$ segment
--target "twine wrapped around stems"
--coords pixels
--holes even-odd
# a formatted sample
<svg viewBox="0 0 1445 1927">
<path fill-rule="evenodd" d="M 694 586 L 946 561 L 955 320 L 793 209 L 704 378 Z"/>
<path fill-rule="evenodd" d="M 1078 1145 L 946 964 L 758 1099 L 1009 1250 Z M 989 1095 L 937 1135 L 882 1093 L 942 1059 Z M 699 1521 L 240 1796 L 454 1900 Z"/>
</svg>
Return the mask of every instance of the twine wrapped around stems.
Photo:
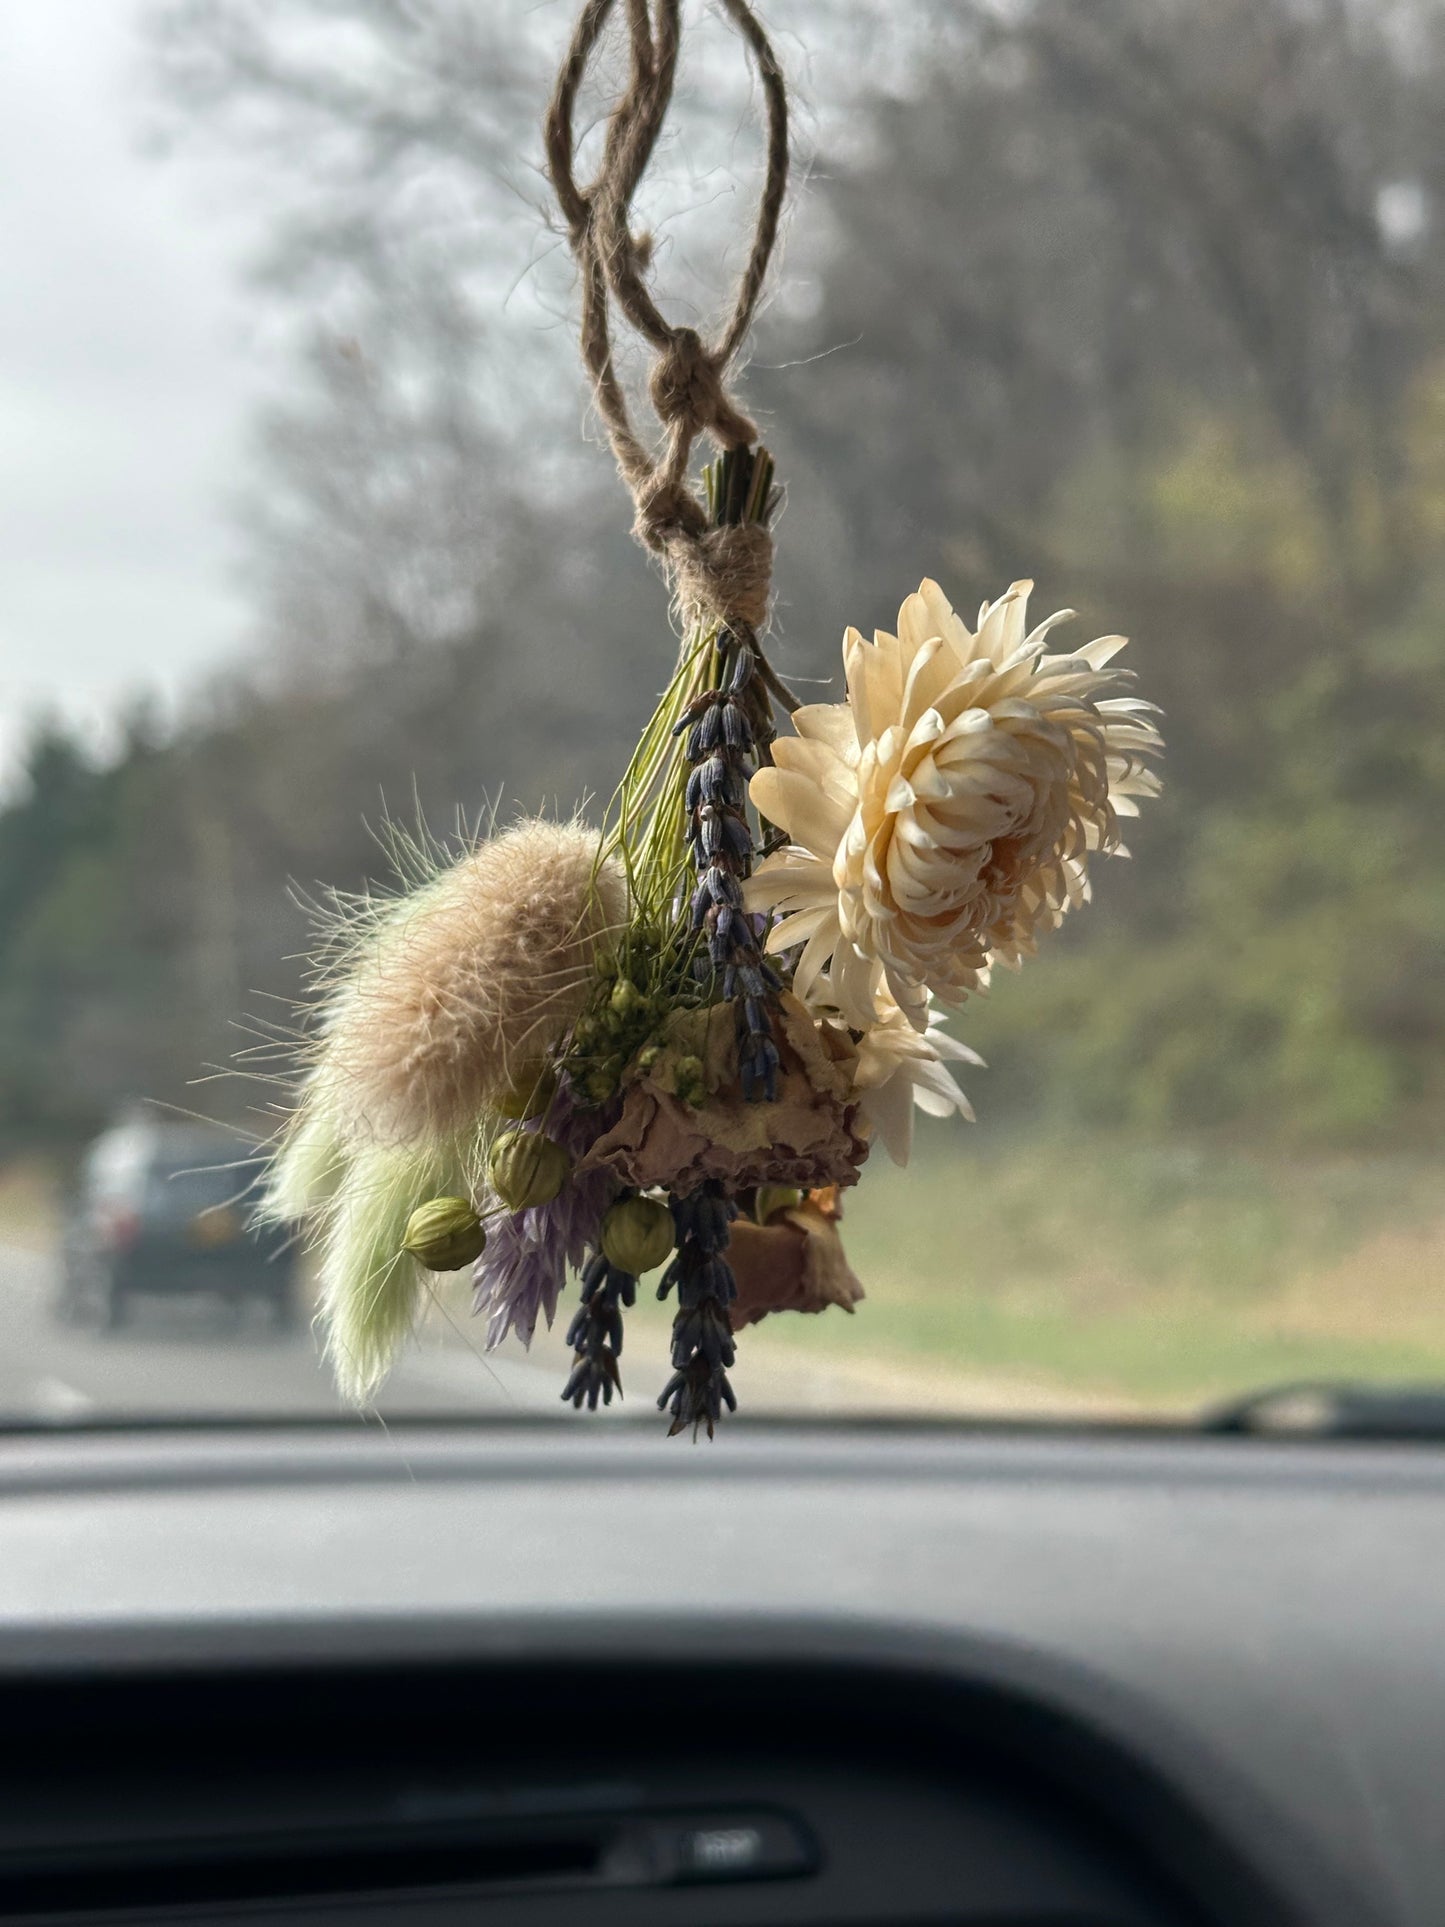
<svg viewBox="0 0 1445 1927">
<path fill-rule="evenodd" d="M 631 205 L 656 146 L 672 100 L 679 46 L 681 0 L 623 0 L 629 51 L 628 87 L 609 118 L 600 168 L 590 184 L 578 184 L 575 166 L 575 113 L 579 91 L 618 0 L 586 0 L 561 69 L 545 121 L 546 162 L 581 278 L 581 354 L 621 473 L 634 500 L 636 537 L 665 561 L 679 603 L 719 622 L 755 631 L 766 622 L 771 575 L 771 537 L 762 525 L 711 527 L 705 505 L 688 481 L 689 458 L 700 435 L 710 435 L 725 451 L 754 443 L 758 432 L 727 389 L 728 372 L 755 315 L 778 234 L 789 164 L 787 91 L 772 45 L 747 0 L 722 0 L 723 10 L 752 53 L 760 78 L 766 119 L 766 164 L 750 250 L 727 321 L 711 343 L 693 328 L 668 322 L 645 283 L 651 246 L 632 232 Z M 655 457 L 637 432 L 614 358 L 614 332 L 619 317 L 653 352 L 648 391 L 663 436 Z"/>
</svg>

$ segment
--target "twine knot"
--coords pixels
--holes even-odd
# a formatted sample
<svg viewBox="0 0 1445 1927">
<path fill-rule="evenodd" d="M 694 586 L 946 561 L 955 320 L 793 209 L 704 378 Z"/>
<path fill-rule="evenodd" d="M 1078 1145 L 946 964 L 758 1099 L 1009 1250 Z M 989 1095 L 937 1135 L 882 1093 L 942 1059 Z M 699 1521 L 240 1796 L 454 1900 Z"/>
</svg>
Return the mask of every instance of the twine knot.
<svg viewBox="0 0 1445 1927">
<path fill-rule="evenodd" d="M 677 536 L 689 541 L 700 537 L 707 525 L 705 513 L 689 489 L 682 483 L 655 477 L 637 488 L 634 496 L 636 511 L 634 534 L 648 548 L 658 553 L 669 553 Z"/>
<path fill-rule="evenodd" d="M 695 329 L 680 326 L 659 354 L 650 376 L 649 391 L 654 409 L 664 425 L 681 424 L 694 432 L 710 431 L 725 448 L 744 446 L 756 439 L 757 431 L 753 423 L 736 407 L 726 392 L 721 365 Z"/>
</svg>

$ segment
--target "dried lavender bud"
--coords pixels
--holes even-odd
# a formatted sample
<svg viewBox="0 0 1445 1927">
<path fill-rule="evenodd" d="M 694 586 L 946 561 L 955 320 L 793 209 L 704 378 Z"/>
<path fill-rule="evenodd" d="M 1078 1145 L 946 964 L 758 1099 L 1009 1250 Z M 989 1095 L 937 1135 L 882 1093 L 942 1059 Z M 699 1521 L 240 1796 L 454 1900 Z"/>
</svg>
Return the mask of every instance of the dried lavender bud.
<svg viewBox="0 0 1445 1927">
<path fill-rule="evenodd" d="M 596 1309 L 583 1305 L 578 1308 L 569 1325 L 566 1342 L 575 1348 L 582 1346 L 587 1337 L 595 1330 L 601 1334 L 611 1346 L 614 1354 L 619 1356 L 622 1348 L 622 1322 L 620 1313 L 615 1306 Z"/>
<path fill-rule="evenodd" d="M 729 1241 L 731 1223 L 740 1215 L 736 1203 L 717 1192 L 704 1190 L 693 1195 L 688 1234 L 700 1249 L 711 1255 L 723 1250 Z"/>
<path fill-rule="evenodd" d="M 746 777 L 751 773 L 746 763 L 729 761 L 722 753 L 716 753 L 692 770 L 685 791 L 685 808 L 690 811 L 704 804 L 722 804 L 741 811 L 746 801 Z"/>
<path fill-rule="evenodd" d="M 637 1277 L 610 1262 L 603 1251 L 597 1251 L 587 1260 L 582 1273 L 582 1301 L 569 1326 L 567 1340 L 574 1348 L 574 1363 L 561 1397 L 579 1411 L 584 1403 L 595 1412 L 599 1400 L 609 1406 L 614 1389 L 621 1397 L 622 1388 L 618 1361 L 623 1345 L 622 1307 L 635 1304 Z"/>
<path fill-rule="evenodd" d="M 746 779 L 752 773 L 748 759 L 739 757 L 730 761 L 717 754 L 701 768 L 701 789 L 704 800 L 723 804 L 741 811 L 746 802 Z"/>
<path fill-rule="evenodd" d="M 740 1046 L 740 1081 L 747 1101 L 763 1100 L 771 1102 L 776 1100 L 779 1063 L 777 1051 L 770 1039 L 757 1039 Z"/>
<path fill-rule="evenodd" d="M 678 1244 L 701 1245 L 711 1253 L 726 1244 L 730 1224 L 735 1211 L 728 1201 L 715 1192 L 700 1189 L 681 1197 L 674 1195 L 670 1200 Z M 669 1269 L 673 1269 L 682 1262 L 680 1256 Z"/>
<path fill-rule="evenodd" d="M 709 1438 L 713 1437 L 715 1424 L 720 1420 L 723 1404 L 730 1411 L 737 1411 L 736 1400 L 725 1373 L 711 1371 L 700 1361 L 695 1361 L 684 1370 L 676 1371 L 658 1400 L 659 1409 L 670 1410 L 673 1420 L 668 1434 L 675 1435 L 691 1427 L 695 1438 L 699 1429 L 705 1427 Z"/>
<path fill-rule="evenodd" d="M 721 700 L 721 692 L 716 689 L 710 689 L 700 693 L 691 699 L 685 706 L 680 719 L 672 726 L 671 735 L 675 738 L 684 732 L 689 725 L 697 722 L 714 706 Z"/>
<path fill-rule="evenodd" d="M 730 1305 L 738 1296 L 735 1276 L 727 1259 L 720 1254 L 708 1261 L 707 1280 L 712 1289 L 713 1294 L 721 1304 Z"/>
<path fill-rule="evenodd" d="M 723 847 L 729 855 L 741 860 L 750 859 L 752 852 L 752 838 L 746 822 L 738 815 L 728 812 L 719 816 L 718 821 L 722 836 Z"/>
<path fill-rule="evenodd" d="M 730 1366 L 735 1362 L 736 1345 L 727 1319 L 715 1300 L 707 1299 L 693 1309 L 680 1312 L 674 1323 L 672 1352 L 674 1365 L 681 1370 L 695 1351 L 706 1359 L 710 1367 Z"/>
<path fill-rule="evenodd" d="M 604 1406 L 610 1406 L 614 1388 L 621 1397 L 620 1375 L 615 1357 L 607 1350 L 595 1355 L 579 1354 L 564 1388 L 561 1400 L 572 1404 L 579 1412 L 584 1402 L 590 1411 L 596 1412 L 600 1400 Z"/>
<path fill-rule="evenodd" d="M 704 855 L 711 859 L 725 852 L 730 853 L 727 832 L 728 819 L 712 806 L 704 806 L 696 815 L 698 841 Z"/>
</svg>

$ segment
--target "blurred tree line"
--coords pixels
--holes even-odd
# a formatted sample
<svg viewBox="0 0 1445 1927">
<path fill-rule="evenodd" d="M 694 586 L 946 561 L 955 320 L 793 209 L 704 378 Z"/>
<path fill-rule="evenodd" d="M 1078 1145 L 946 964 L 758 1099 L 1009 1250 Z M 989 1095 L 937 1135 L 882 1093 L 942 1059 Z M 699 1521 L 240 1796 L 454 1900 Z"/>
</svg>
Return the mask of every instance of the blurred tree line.
<svg viewBox="0 0 1445 1927">
<path fill-rule="evenodd" d="M 1011 7 L 918 4 L 906 32 L 882 0 L 800 4 L 793 25 L 837 103 L 818 123 L 801 220 L 747 386 L 791 490 L 778 561 L 778 656 L 794 681 L 833 676 L 843 625 L 888 626 L 905 591 L 934 573 L 965 611 L 1019 574 L 1037 577 L 1042 613 L 1068 599 L 1087 634 L 1124 629 L 1145 691 L 1167 709 L 1167 798 L 1136 829 L 1139 864 L 1104 867 L 1096 906 L 1018 981 L 1005 980 L 960 1021 L 994 1068 L 975 1093 L 984 1112 L 1314 1140 L 1399 1141 L 1445 1123 L 1445 380 L 1445 7 L 1423 0 L 1033 0 Z M 12 1142 L 74 1138 L 135 1092 L 236 1116 L 265 1090 L 187 1081 L 246 1042 L 238 1018 L 282 1023 L 301 980 L 306 922 L 286 880 L 355 886 L 385 869 L 368 823 L 603 799 L 666 671 L 671 646 L 659 586 L 625 536 L 625 501 L 596 442 L 584 450 L 561 253 L 534 244 L 543 192 L 526 164 L 562 16 L 440 0 L 162 0 L 149 31 L 172 127 L 270 154 L 289 182 L 265 276 L 294 322 L 288 380 L 262 425 L 244 535 L 260 645 L 256 670 L 168 733 L 139 717 L 103 768 L 48 726 L 35 733 L 22 787 L 0 815 L 0 1117 Z M 750 162 L 745 94 L 705 35 L 695 120 L 671 150 L 675 187 L 654 206 L 660 279 L 705 313 L 731 177 Z"/>
</svg>

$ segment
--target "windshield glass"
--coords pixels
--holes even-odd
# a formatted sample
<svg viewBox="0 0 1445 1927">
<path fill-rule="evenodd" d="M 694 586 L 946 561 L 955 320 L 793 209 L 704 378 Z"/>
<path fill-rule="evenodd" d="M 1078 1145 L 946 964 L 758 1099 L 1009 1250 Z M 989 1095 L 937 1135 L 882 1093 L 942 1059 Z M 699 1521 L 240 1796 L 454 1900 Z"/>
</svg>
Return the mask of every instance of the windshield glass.
<svg viewBox="0 0 1445 1927">
<path fill-rule="evenodd" d="M 1445 18 L 1434 4 L 1305 8 L 1293 0 L 1029 0 L 998 10 L 854 0 L 798 10 L 780 47 L 800 95 L 790 231 L 738 390 L 765 430 L 780 481 L 770 658 L 807 703 L 839 703 L 844 629 L 889 630 L 919 577 L 936 577 L 961 613 L 1033 577 L 1037 618 L 1071 604 L 1079 642 L 1117 630 L 1168 739 L 1163 785 L 1062 928 L 947 1017 L 950 1032 L 985 1062 L 954 1067 L 979 1121 L 919 1116 L 906 1167 L 875 1141 L 840 1228 L 863 1301 L 749 1325 L 734 1378 L 742 1412 L 1105 1420 L 1192 1416 L 1261 1386 L 1296 1380 L 1445 1381 L 1438 1282 L 1445 1253 L 1445 855 Z M 285 1105 L 319 902 L 391 887 L 394 837 L 605 806 L 677 657 L 663 583 L 628 532 L 633 511 L 592 417 L 575 334 L 575 275 L 541 176 L 540 114 L 571 22 L 559 6 L 130 0 L 101 10 L 63 0 L 16 13 L 0 78 L 7 292 L 0 300 L 0 378 L 10 404 L 0 500 L 0 1420 L 343 1413 L 313 1331 L 318 1266 L 292 1225 L 254 1223 L 261 1156 Z M 724 21 L 698 12 L 665 145 L 646 189 L 647 260 L 669 313 L 705 319 L 728 300 L 757 183 L 756 96 Z M 551 1328 L 489 1350 L 465 1269 L 434 1278 L 419 1331 L 375 1401 L 380 1411 L 564 1418 L 574 1280 Z M 645 1280 L 627 1327 L 624 1416 L 656 1421 L 674 1313 Z"/>
</svg>

